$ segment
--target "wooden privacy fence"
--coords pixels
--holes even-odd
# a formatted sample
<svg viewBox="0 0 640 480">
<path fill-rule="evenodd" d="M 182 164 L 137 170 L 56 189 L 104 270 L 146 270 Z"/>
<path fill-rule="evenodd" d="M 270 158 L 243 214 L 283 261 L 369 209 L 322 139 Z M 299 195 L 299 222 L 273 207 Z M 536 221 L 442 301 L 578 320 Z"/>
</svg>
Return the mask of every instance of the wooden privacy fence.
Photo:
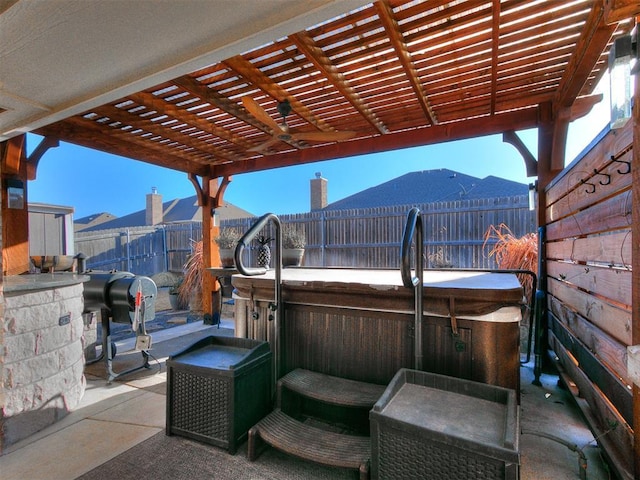
<svg viewBox="0 0 640 480">
<path fill-rule="evenodd" d="M 150 276 L 165 271 L 182 272 L 183 266 L 192 250 L 190 242 L 200 240 L 202 236 L 202 227 L 200 222 L 191 222 L 182 224 L 140 227 L 136 227 L 88 232 L 76 232 L 75 237 L 75 252 L 87 255 L 87 268 L 95 270 L 112 270 L 127 271 L 140 275 L 146 275 Z"/>
<path fill-rule="evenodd" d="M 307 241 L 303 263 L 306 266 L 336 266 L 370 268 L 400 268 L 400 246 L 407 213 L 414 205 L 345 210 L 326 210 L 307 213 L 279 216 L 281 221 L 304 231 Z M 516 238 L 536 231 L 535 212 L 529 210 L 527 196 L 516 196 L 487 199 L 463 200 L 415 205 L 421 210 L 425 232 L 426 266 L 434 268 L 496 268 L 494 259 L 489 254 L 495 242 L 494 238 L 484 243 L 485 235 L 490 226 L 507 225 Z M 222 221 L 222 227 L 232 227 L 244 232 L 252 225 L 255 218 Z"/>
<path fill-rule="evenodd" d="M 633 401 L 626 361 L 626 347 L 631 345 L 632 325 L 631 257 L 632 189 L 631 161 L 632 130 L 630 121 L 625 129 L 604 134 L 583 157 L 563 171 L 546 190 L 546 237 L 545 244 L 547 273 L 549 344 L 558 357 L 561 367 L 572 380 L 572 392 L 580 397 L 578 401 L 596 436 L 622 478 L 633 478 Z"/>
<path fill-rule="evenodd" d="M 394 206 L 365 209 L 322 211 L 279 216 L 283 224 L 291 224 L 305 233 L 307 242 L 303 264 L 307 266 L 337 266 L 371 268 L 400 268 L 399 252 L 406 215 L 412 206 Z M 495 261 L 489 254 L 495 240 L 484 242 L 484 237 L 490 226 L 506 224 L 517 237 L 536 231 L 535 212 L 529 211 L 527 195 L 489 199 L 463 200 L 416 205 L 422 211 L 425 233 L 426 265 L 430 267 L 495 268 Z M 130 271 L 139 275 L 151 275 L 164 271 L 182 272 L 183 266 L 191 251 L 191 242 L 202 239 L 201 223 L 191 223 L 76 233 L 75 250 L 88 256 L 87 267 L 96 270 L 119 270 Z M 247 231 L 256 218 L 222 221 L 221 228 L 235 228 L 241 232 Z M 255 265 L 256 248 L 245 249 L 246 265 Z"/>
</svg>

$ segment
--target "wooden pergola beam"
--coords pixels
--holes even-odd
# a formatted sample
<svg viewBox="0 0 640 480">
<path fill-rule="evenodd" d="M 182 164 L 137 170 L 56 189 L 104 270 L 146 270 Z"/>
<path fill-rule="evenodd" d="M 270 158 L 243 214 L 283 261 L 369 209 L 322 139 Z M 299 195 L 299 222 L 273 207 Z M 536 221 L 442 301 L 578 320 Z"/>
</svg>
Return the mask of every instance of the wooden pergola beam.
<svg viewBox="0 0 640 480">
<path fill-rule="evenodd" d="M 566 141 L 569 124 L 572 119 L 572 108 L 576 99 L 582 90 L 597 62 L 615 30 L 617 25 L 609 25 L 605 23 L 604 8 L 603 3 L 595 1 L 591 10 L 585 26 L 582 30 L 574 51 L 565 70 L 555 94 L 552 103 L 554 122 L 554 132 L 552 138 L 552 148 L 549 168 L 551 172 L 557 173 L 564 168 L 566 149 Z"/>
<path fill-rule="evenodd" d="M 601 0 L 604 2 L 605 14 L 605 21 L 609 24 L 617 23 L 634 17 L 640 15 L 640 3 L 636 0 Z"/>
<path fill-rule="evenodd" d="M 324 131 L 333 131 L 336 130 L 323 120 L 315 116 L 312 111 L 300 102 L 286 90 L 276 83 L 268 76 L 250 62 L 241 56 L 236 56 L 224 61 L 223 63 L 271 97 L 280 102 L 286 99 L 291 105 L 293 111 L 299 116 L 319 130 Z"/>
<path fill-rule="evenodd" d="M 601 56 L 612 36 L 617 26 L 616 24 L 608 25 L 605 21 L 603 2 L 595 1 L 591 10 L 586 24 L 582 30 L 574 51 L 565 70 L 553 100 L 554 114 L 565 107 L 571 107 L 583 88 L 591 72 Z"/>
<path fill-rule="evenodd" d="M 537 108 L 530 108 L 503 114 L 499 114 L 489 117 L 478 118 L 464 122 L 456 122 L 389 134 L 382 136 L 354 140 L 304 149 L 298 151 L 260 157 L 233 164 L 216 165 L 211 168 L 215 176 L 222 176 L 270 169 L 340 158 L 384 152 L 392 150 L 414 147 L 501 133 L 511 129 L 522 130 L 537 127 L 539 123 Z"/>
<path fill-rule="evenodd" d="M 379 0 L 374 4 L 380 20 L 383 25 L 391 43 L 401 63 L 408 80 L 425 115 L 431 125 L 437 125 L 438 121 L 429 101 L 412 60 L 411 55 L 403 38 L 402 34 L 394 17 L 393 12 L 387 0 Z"/>
<path fill-rule="evenodd" d="M 152 94 L 147 92 L 140 92 L 127 97 L 134 102 L 156 111 L 160 114 L 164 114 L 175 119 L 179 122 L 185 122 L 205 132 L 235 144 L 243 148 L 249 148 L 253 146 L 242 137 L 233 133 L 226 129 L 222 128 L 200 116 L 190 112 Z M 194 94 L 206 101 L 213 103 L 210 90 L 194 81 L 195 85 L 191 85 L 191 82 L 184 77 L 174 82 Z M 185 88 L 187 84 L 198 88 Z"/>
<path fill-rule="evenodd" d="M 305 56 L 323 75 L 378 132 L 382 134 L 388 133 L 388 129 L 380 120 L 376 115 L 364 102 L 342 73 L 340 73 L 329 57 L 317 46 L 311 37 L 306 31 L 289 36 L 290 39 Z"/>
<path fill-rule="evenodd" d="M 493 0 L 492 11 L 492 42 L 491 65 L 491 115 L 495 114 L 496 108 L 497 81 L 498 75 L 498 60 L 500 31 L 500 20 L 501 4 L 500 0 Z"/>
<path fill-rule="evenodd" d="M 199 162 L 200 167 L 195 167 L 191 160 L 185 157 L 170 154 L 165 150 L 158 148 L 157 150 L 151 149 L 148 142 L 135 142 L 134 135 L 120 133 L 115 130 L 108 135 L 102 130 L 87 120 L 81 120 L 77 117 L 71 117 L 65 120 L 39 128 L 34 133 L 45 136 L 50 136 L 64 141 L 96 150 L 101 150 L 108 153 L 136 159 L 150 164 L 185 172 L 201 175 L 209 171 L 209 164 L 204 161 Z"/>
<path fill-rule="evenodd" d="M 128 126 L 143 130 L 168 140 L 182 144 L 200 152 L 203 155 L 218 159 L 221 161 L 227 160 L 228 161 L 239 160 L 239 157 L 232 152 L 227 151 L 217 147 L 192 135 L 182 133 L 179 129 L 169 129 L 157 122 L 152 121 L 151 117 L 142 117 L 134 115 L 120 108 L 110 105 L 105 105 L 95 110 L 95 113 L 104 116 Z M 160 114 L 165 114 L 163 110 L 154 109 Z M 178 120 L 178 122 L 183 123 L 184 119 Z"/>
</svg>

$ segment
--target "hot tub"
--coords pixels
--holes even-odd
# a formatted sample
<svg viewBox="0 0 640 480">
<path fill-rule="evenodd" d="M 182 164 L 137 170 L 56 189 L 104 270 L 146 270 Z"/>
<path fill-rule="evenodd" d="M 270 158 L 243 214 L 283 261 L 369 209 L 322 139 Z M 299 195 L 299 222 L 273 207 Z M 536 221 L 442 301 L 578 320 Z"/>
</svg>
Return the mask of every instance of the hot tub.
<svg viewBox="0 0 640 480">
<path fill-rule="evenodd" d="M 400 272 L 396 270 L 290 268 L 282 271 L 283 312 L 280 318 L 280 376 L 298 367 L 345 378 L 386 385 L 400 368 L 413 368 L 415 360 L 414 326 L 415 322 L 413 290 L 403 287 Z M 514 274 L 446 270 L 436 271 L 428 270 L 424 274 L 424 303 L 422 337 L 423 370 L 518 390 L 519 385 L 519 326 L 524 291 Z M 232 282 L 237 291 L 235 316 L 237 336 L 273 342 L 275 332 L 270 305 L 274 300 L 274 270 L 260 276 L 233 275 Z"/>
</svg>

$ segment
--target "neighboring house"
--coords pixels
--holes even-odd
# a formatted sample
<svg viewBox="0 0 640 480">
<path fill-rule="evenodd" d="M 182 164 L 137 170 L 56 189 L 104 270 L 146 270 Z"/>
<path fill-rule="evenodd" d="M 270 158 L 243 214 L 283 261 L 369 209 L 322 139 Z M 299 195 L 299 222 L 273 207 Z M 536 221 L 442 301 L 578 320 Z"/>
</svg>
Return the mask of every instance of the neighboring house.
<svg viewBox="0 0 640 480">
<path fill-rule="evenodd" d="M 112 220 L 118 217 L 106 212 L 101 213 L 93 214 L 85 217 L 74 220 L 74 230 L 77 232 L 82 231 Z"/>
<path fill-rule="evenodd" d="M 147 204 L 145 209 L 120 217 L 113 217 L 101 222 L 94 222 L 76 229 L 77 232 L 86 232 L 102 230 L 116 229 L 164 224 L 191 222 L 200 222 L 202 218 L 201 208 L 197 205 L 197 199 L 195 195 L 191 197 L 162 202 L 162 196 L 154 191 L 147 195 Z M 230 219 L 253 217 L 254 215 L 230 203 L 225 203 L 215 211 L 218 221 Z M 101 216 L 110 214 L 97 214 Z M 76 222 L 77 227 L 79 222 Z M 95 216 L 85 218 L 97 217 Z"/>
<path fill-rule="evenodd" d="M 436 169 L 408 173 L 384 183 L 367 189 L 343 199 L 324 206 L 325 210 L 341 210 L 359 208 L 369 208 L 399 205 L 410 205 L 459 200 L 517 196 L 528 194 L 528 185 L 492 176 L 482 179 L 446 169 Z"/>
</svg>

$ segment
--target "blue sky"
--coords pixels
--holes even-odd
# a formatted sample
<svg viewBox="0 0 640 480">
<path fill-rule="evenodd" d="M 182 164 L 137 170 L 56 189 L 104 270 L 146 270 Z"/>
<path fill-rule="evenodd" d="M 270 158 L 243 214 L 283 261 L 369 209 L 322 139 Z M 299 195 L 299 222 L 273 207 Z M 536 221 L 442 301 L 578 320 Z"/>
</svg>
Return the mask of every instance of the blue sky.
<svg viewBox="0 0 640 480">
<path fill-rule="evenodd" d="M 301 213 L 309 210 L 309 182 L 319 171 L 328 181 L 328 199 L 330 203 L 407 173 L 415 171 L 445 168 L 481 178 L 491 175 L 523 183 L 531 183 L 534 178 L 527 178 L 524 163 L 520 155 L 513 146 L 502 142 L 502 135 L 492 136 L 317 163 L 234 176 L 225 194 L 225 200 L 256 215 L 272 212 L 278 214 Z M 144 209 L 146 195 L 155 186 L 165 201 L 194 195 L 195 191 L 186 174 L 122 157 L 115 156 L 62 142 L 59 147 L 48 151 L 39 162 L 36 180 L 28 183 L 28 201 L 74 207 L 74 217 L 79 218 L 104 211 L 120 216 Z M 589 115 L 571 124 L 567 146 L 567 161 L 571 162 L 609 122 L 609 101 L 606 86 L 602 88 L 605 98 Z M 520 138 L 537 158 L 537 134 L 535 130 L 519 132 Z M 29 152 L 38 144 L 40 137 L 28 134 L 27 144 Z"/>
</svg>

